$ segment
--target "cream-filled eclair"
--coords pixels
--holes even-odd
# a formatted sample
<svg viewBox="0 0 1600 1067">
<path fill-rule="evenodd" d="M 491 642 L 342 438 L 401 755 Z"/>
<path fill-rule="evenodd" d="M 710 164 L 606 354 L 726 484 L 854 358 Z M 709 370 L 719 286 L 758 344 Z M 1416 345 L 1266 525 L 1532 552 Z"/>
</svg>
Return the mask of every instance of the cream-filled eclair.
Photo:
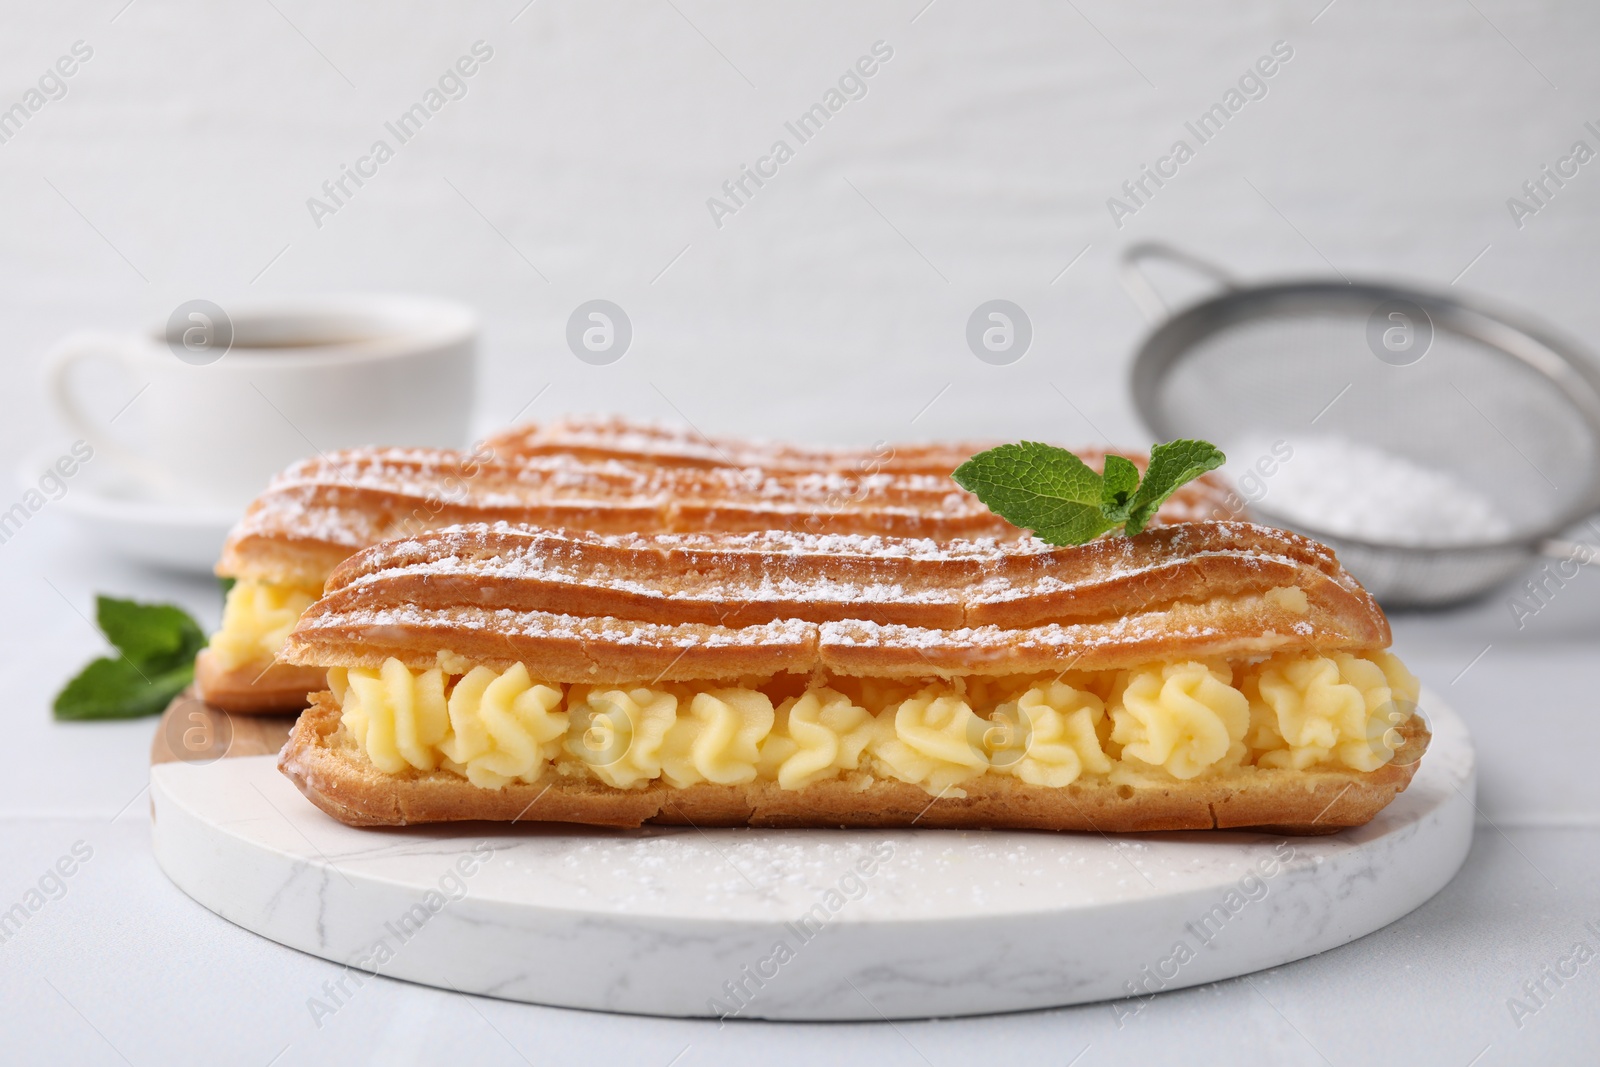
<svg viewBox="0 0 1600 1067">
<path fill-rule="evenodd" d="M 1408 784 L 1428 735 L 1414 709 L 1418 683 L 1391 653 L 1385 616 L 1326 548 L 1293 534 L 1243 523 L 1190 523 L 1060 549 L 1032 540 L 950 540 L 798 533 L 593 535 L 476 524 L 377 545 L 342 563 L 288 637 L 287 661 L 328 672 L 329 684 L 295 726 L 279 765 L 322 810 L 354 826 L 474 819 L 559 821 L 624 826 L 660 822 L 726 825 L 1002 827 L 1118 831 L 1245 827 L 1321 833 L 1366 822 Z"/>
</svg>

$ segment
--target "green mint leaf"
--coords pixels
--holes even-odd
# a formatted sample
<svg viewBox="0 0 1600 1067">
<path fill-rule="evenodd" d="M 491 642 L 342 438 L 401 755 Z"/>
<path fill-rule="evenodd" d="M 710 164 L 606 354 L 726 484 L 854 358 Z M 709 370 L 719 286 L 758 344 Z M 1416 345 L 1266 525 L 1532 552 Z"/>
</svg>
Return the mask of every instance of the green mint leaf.
<svg viewBox="0 0 1600 1067">
<path fill-rule="evenodd" d="M 94 659 L 59 692 L 52 707 L 57 720 L 89 720 L 131 718 L 160 713 L 174 697 L 192 682 L 195 656 L 207 643 L 204 633 L 187 613 L 174 605 L 148 604 L 104 596 L 97 596 L 97 623 L 120 656 Z"/>
<path fill-rule="evenodd" d="M 1125 521 L 1139 480 L 1138 468 L 1124 457 L 1109 454 L 1105 457 L 1101 509 L 1107 520 L 1115 524 Z"/>
<path fill-rule="evenodd" d="M 1078 544 L 1115 526 L 1102 515 L 1103 479 L 1069 450 L 1026 440 L 981 452 L 959 466 L 951 476 L 959 485 L 975 494 L 990 510 L 1018 527 L 1029 529 L 1051 544 Z"/>
<path fill-rule="evenodd" d="M 110 642 L 126 659 L 149 675 L 165 672 L 193 661 L 195 654 L 206 645 L 206 637 L 194 620 L 182 608 L 165 604 L 142 604 L 129 600 L 97 596 L 97 623 Z"/>
<path fill-rule="evenodd" d="M 133 718 L 160 713 L 193 679 L 193 663 L 182 665 L 165 672 L 142 672 L 127 659 L 106 657 L 93 660 L 57 694 L 53 707 L 55 718 L 64 721 L 82 721 Z"/>
<path fill-rule="evenodd" d="M 238 580 L 234 577 L 219 577 L 218 581 L 221 592 L 224 597 L 230 592 Z"/>
<path fill-rule="evenodd" d="M 1184 439 L 1157 445 L 1151 450 L 1151 459 L 1144 478 L 1131 502 L 1124 528 L 1126 534 L 1132 536 L 1141 532 L 1163 503 L 1181 486 L 1206 472 L 1220 467 L 1226 461 L 1223 452 L 1208 442 Z"/>
<path fill-rule="evenodd" d="M 1108 518 L 1098 506 L 1074 505 L 1074 510 L 1067 511 L 1057 520 L 1049 524 L 1031 527 L 1035 536 L 1049 544 L 1060 546 L 1085 544 L 1111 529 L 1115 529 L 1118 523 Z"/>
<path fill-rule="evenodd" d="M 1120 526 L 1129 537 L 1141 532 L 1168 498 L 1183 484 L 1223 464 L 1225 457 L 1218 448 L 1204 441 L 1181 440 L 1155 446 L 1142 483 L 1136 465 L 1121 456 L 1107 455 L 1102 474 L 1096 474 L 1073 452 L 1029 440 L 980 452 L 951 473 L 956 483 L 974 494 L 997 515 L 1053 545 L 1080 545 Z"/>
</svg>

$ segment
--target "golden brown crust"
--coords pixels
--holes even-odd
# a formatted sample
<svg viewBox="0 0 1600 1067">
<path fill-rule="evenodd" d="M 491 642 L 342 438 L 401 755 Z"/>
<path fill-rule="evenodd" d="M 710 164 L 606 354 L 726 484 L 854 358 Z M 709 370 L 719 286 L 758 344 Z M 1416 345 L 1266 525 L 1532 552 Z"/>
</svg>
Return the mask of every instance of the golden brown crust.
<svg viewBox="0 0 1600 1067">
<path fill-rule="evenodd" d="M 303 706 L 308 694 L 326 686 L 326 669 L 272 661 L 269 665 L 249 664 L 234 668 L 224 668 L 210 649 L 203 649 L 195 660 L 195 681 L 198 693 L 205 702 L 226 712 L 249 714 L 274 713 Z"/>
<path fill-rule="evenodd" d="M 489 458 L 444 450 L 356 449 L 300 462 L 277 477 L 231 532 L 216 570 L 222 576 L 317 586 L 342 559 L 367 546 L 456 524 L 494 522 L 610 533 L 794 531 L 935 538 L 1016 537 L 1021 533 L 948 478 L 950 469 L 862 472 L 824 467 L 772 469 L 659 465 L 644 457 L 592 458 L 543 454 Z M 1159 522 L 1236 517 L 1235 500 L 1222 482 L 1202 480 L 1185 486 L 1158 513 Z M 1103 462 L 1103 451 L 1080 452 L 1091 463 Z M 953 457 L 939 452 L 939 465 Z M 1140 466 L 1146 457 L 1129 456 Z"/>
<path fill-rule="evenodd" d="M 587 459 L 617 459 L 670 466 L 729 467 L 758 467 L 770 470 L 869 472 L 892 471 L 946 475 L 967 458 L 1000 442 L 951 442 L 924 444 L 889 444 L 883 441 L 869 448 L 836 447 L 804 448 L 779 443 L 730 438 L 708 438 L 689 428 L 627 419 L 618 416 L 582 415 L 510 428 L 487 438 L 485 446 L 499 456 L 567 455 Z"/>
<path fill-rule="evenodd" d="M 660 823 L 718 826 L 1025 829 L 1113 832 L 1150 832 L 1194 829 L 1257 828 L 1296 834 L 1328 833 L 1367 822 L 1409 784 L 1429 735 L 1419 715 L 1400 727 L 1410 762 L 1365 773 L 1325 767 L 1302 771 L 1249 768 L 1221 776 L 1187 780 L 1153 778 L 1135 785 L 1088 777 L 1063 788 L 1032 786 L 1008 776 L 987 774 L 961 784 L 966 797 L 932 797 L 921 788 L 903 782 L 832 780 L 791 791 L 763 781 L 746 786 L 697 785 L 679 790 L 658 782 L 639 790 L 620 790 L 585 776 L 553 774 L 534 784 L 513 783 L 499 790 L 482 789 L 447 771 L 386 774 L 374 768 L 340 726 L 340 712 L 330 693 L 321 692 L 296 723 L 279 757 L 279 767 L 318 808 L 349 826 L 382 826 L 475 820 L 559 822 L 621 827 Z"/>
<path fill-rule="evenodd" d="M 1391 638 L 1385 616 L 1324 547 L 1283 530 L 1233 523 L 1182 525 L 1065 549 L 1032 542 L 948 542 L 784 534 L 627 537 L 472 526 L 373 547 L 345 563 L 330 577 L 327 594 L 303 615 L 285 647 L 289 662 L 327 666 L 376 666 L 391 655 L 412 667 L 431 667 L 441 651 L 496 667 L 522 661 L 535 676 L 553 683 L 700 680 L 824 669 L 840 674 L 900 678 L 1119 668 L 1176 656 L 1243 658 L 1285 651 L 1362 651 L 1386 646 Z"/>
<path fill-rule="evenodd" d="M 633 420 L 613 415 L 580 415 L 509 428 L 486 439 L 484 449 L 499 457 L 566 456 L 590 460 L 615 460 L 664 466 L 760 468 L 770 471 L 923 474 L 944 478 L 974 454 L 1000 445 L 999 441 L 908 443 L 878 442 L 868 447 L 802 447 L 775 442 L 733 438 L 709 438 L 690 428 Z M 1210 472 L 1186 487 L 1167 521 L 1220 520 L 1243 517 L 1243 506 L 1222 476 Z M 1103 465 L 1104 449 L 1073 449 L 1097 470 Z M 1126 454 L 1143 471 L 1148 457 Z"/>
<path fill-rule="evenodd" d="M 373 547 L 346 560 L 328 577 L 322 609 L 331 613 L 390 600 L 423 609 L 464 605 L 665 623 L 702 623 L 738 627 L 791 618 L 817 622 L 854 619 L 944 629 L 981 626 L 1016 628 L 1046 623 L 1119 617 L 1158 605 L 1300 586 L 1329 614 L 1373 613 L 1375 606 L 1326 547 L 1292 533 L 1242 524 L 1207 523 L 1157 528 L 1138 538 L 1110 537 L 1079 546 L 934 544 L 890 538 L 799 537 L 787 535 L 605 538 L 563 531 L 478 526 L 458 533 L 434 533 Z"/>
<path fill-rule="evenodd" d="M 276 545 L 291 545 L 294 554 L 315 555 L 315 566 L 296 568 L 303 575 L 369 545 L 459 523 L 500 522 L 611 533 L 718 530 L 741 531 L 776 529 L 930 537 L 1018 536 L 1017 531 L 947 479 L 920 473 L 855 476 L 847 474 L 726 468 L 662 467 L 612 460 L 580 460 L 560 455 L 484 461 L 445 451 L 354 450 L 304 462 L 284 473 L 252 504 L 225 544 L 218 573 L 276 581 L 286 581 L 285 567 L 271 556 Z"/>
</svg>

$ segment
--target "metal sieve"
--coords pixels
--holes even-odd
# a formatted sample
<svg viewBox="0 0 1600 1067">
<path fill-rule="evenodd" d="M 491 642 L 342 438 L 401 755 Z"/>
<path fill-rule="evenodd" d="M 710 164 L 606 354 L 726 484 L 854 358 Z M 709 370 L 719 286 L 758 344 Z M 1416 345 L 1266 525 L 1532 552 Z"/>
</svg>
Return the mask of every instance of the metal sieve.
<svg viewBox="0 0 1600 1067">
<path fill-rule="evenodd" d="M 1600 371 L 1577 346 L 1475 299 L 1380 282 L 1310 279 L 1244 287 L 1217 265 L 1159 243 L 1140 243 L 1125 250 L 1121 266 L 1123 285 L 1156 325 L 1135 355 L 1131 385 L 1135 409 L 1158 440 L 1192 436 L 1216 442 L 1234 461 L 1251 462 L 1228 447 L 1255 438 L 1292 442 L 1314 436 L 1341 437 L 1453 476 L 1486 498 L 1510 521 L 1510 534 L 1485 541 L 1424 547 L 1365 539 L 1314 527 L 1274 509 L 1271 478 L 1256 479 L 1263 491 L 1245 497 L 1261 520 L 1296 530 L 1334 547 L 1344 565 L 1387 607 L 1439 606 L 1482 594 L 1516 574 L 1541 555 L 1586 562 L 1600 550 L 1564 536 L 1600 511 Z M 1222 290 L 1171 314 L 1141 265 L 1159 258 L 1205 276 Z"/>
</svg>

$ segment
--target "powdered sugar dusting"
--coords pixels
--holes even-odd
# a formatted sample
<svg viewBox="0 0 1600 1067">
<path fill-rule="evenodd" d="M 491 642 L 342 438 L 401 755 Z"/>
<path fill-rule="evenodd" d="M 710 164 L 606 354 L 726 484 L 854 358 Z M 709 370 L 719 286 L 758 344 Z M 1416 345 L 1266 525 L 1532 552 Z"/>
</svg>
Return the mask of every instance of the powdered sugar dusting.
<svg viewBox="0 0 1600 1067">
<path fill-rule="evenodd" d="M 352 549 L 458 522 L 504 520 L 557 528 L 658 531 L 792 529 L 862 531 L 925 531 L 937 537 L 1017 537 L 1020 533 L 951 481 L 947 472 L 964 457 L 965 446 L 949 446 L 930 467 L 839 469 L 826 452 L 747 449 L 754 456 L 782 454 L 795 461 L 766 467 L 670 465 L 641 441 L 637 449 L 619 445 L 607 454 L 584 454 L 580 447 L 489 457 L 446 450 L 409 448 L 371 448 L 340 451 L 300 462 L 278 475 L 230 534 L 230 550 L 251 540 L 313 542 Z M 1163 507 L 1158 519 L 1169 522 L 1228 514 L 1222 488 L 1202 481 L 1188 484 Z M 580 440 L 589 425 L 597 440 L 628 440 L 599 432 L 608 422 L 578 424 Z M 661 439 L 652 431 L 644 441 Z M 927 445 L 919 456 L 938 449 Z"/>
<path fill-rule="evenodd" d="M 1266 594 L 1289 583 L 1313 590 L 1341 573 L 1319 547 L 1289 532 L 1242 524 L 1206 524 L 1157 530 L 1136 539 L 1114 538 L 1072 548 L 1051 547 L 1032 539 L 945 542 L 866 535 L 817 535 L 768 531 L 748 534 L 581 535 L 497 523 L 462 525 L 376 546 L 353 559 L 330 581 L 330 593 L 303 616 L 294 636 L 302 642 L 330 629 L 359 641 L 451 648 L 452 635 L 477 632 L 508 640 L 564 641 L 615 649 L 741 648 L 770 651 L 816 649 L 825 659 L 873 649 L 911 651 L 938 668 L 1072 659 L 1099 649 L 1155 647 L 1161 641 L 1260 648 L 1339 635 L 1340 617 L 1313 599 L 1309 616 L 1299 617 Z M 1216 595 L 1200 577 L 1222 565 L 1236 566 L 1226 595 Z M 1023 605 L 999 622 L 978 617 L 980 608 L 1013 602 Z M 1368 601 L 1354 626 L 1368 625 L 1377 608 Z"/>
</svg>

